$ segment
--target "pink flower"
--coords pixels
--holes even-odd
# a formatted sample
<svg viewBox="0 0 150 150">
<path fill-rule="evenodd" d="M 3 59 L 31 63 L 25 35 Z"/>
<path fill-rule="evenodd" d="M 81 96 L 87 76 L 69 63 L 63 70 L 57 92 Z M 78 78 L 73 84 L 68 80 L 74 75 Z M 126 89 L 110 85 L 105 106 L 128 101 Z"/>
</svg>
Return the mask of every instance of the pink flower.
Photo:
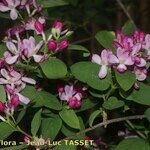
<svg viewBox="0 0 150 150">
<path fill-rule="evenodd" d="M 69 41 L 65 39 L 66 40 L 62 40 L 59 44 L 59 46 L 58 46 L 60 50 L 62 50 L 66 49 L 69 45 Z"/>
<path fill-rule="evenodd" d="M 134 72 L 136 76 L 136 79 L 139 81 L 144 81 L 146 79 L 147 75 L 147 70 L 144 68 L 139 68 L 135 67 Z"/>
<path fill-rule="evenodd" d="M 81 105 L 81 100 L 84 96 L 84 92 L 82 92 L 86 90 L 83 88 L 78 88 L 74 86 L 76 85 L 66 85 L 64 86 L 60 86 L 58 87 L 59 97 L 62 101 L 67 101 L 68 105 L 72 108 L 79 108 Z"/>
<path fill-rule="evenodd" d="M 7 4 L 6 6 L 4 3 L 0 3 L 0 11 L 5 12 L 10 11 L 10 16 L 12 20 L 16 20 L 18 16 L 18 14 L 16 8 L 17 7 L 20 5 L 20 0 L 5 0 Z"/>
<path fill-rule="evenodd" d="M 36 43 L 34 37 L 31 36 L 29 39 L 24 39 L 22 42 L 21 48 L 24 50 L 24 53 L 27 58 L 29 58 L 33 57 L 34 61 L 40 63 L 38 62 L 42 62 L 45 58 L 45 56 L 41 55 L 39 55 L 37 54 L 41 47 L 42 47 L 43 43 L 43 41 L 40 41 L 36 46 Z"/>
<path fill-rule="evenodd" d="M 63 25 L 63 23 L 61 21 L 57 20 L 56 20 L 53 25 L 53 28 L 57 29 L 61 31 L 62 31 Z"/>
<path fill-rule="evenodd" d="M 4 53 L 5 60 L 7 64 L 12 64 L 16 62 L 17 60 L 21 55 L 21 51 L 20 42 L 17 43 L 17 47 L 13 42 L 9 41 L 5 43 L 7 44 L 6 45 L 8 49 L 9 50 Z"/>
<path fill-rule="evenodd" d="M 52 51 L 53 52 L 55 52 L 57 48 L 57 42 L 54 40 L 52 39 L 48 41 L 48 49 Z"/>
<path fill-rule="evenodd" d="M 98 75 L 100 79 L 102 79 L 106 77 L 109 63 L 108 60 L 109 62 L 108 57 L 108 51 L 105 49 L 101 52 L 101 56 L 100 56 L 96 54 L 95 53 L 92 57 L 92 62 L 93 62 L 101 66 L 100 70 Z"/>
<path fill-rule="evenodd" d="M 43 31 L 43 27 L 45 23 L 45 17 L 41 16 L 43 17 L 39 17 L 39 19 L 37 20 L 34 18 L 30 18 L 27 22 L 25 26 L 26 30 L 32 30 L 36 31 L 37 34 L 44 34 Z"/>
<path fill-rule="evenodd" d="M 110 63 L 114 63 L 118 64 L 117 69 L 119 72 L 123 72 L 127 70 L 127 66 L 130 66 L 134 64 L 134 63 L 129 53 L 129 52 L 123 50 L 125 49 L 118 48 L 117 51 L 117 57 L 112 56 L 114 55 L 109 55 L 109 61 Z"/>
<path fill-rule="evenodd" d="M 13 95 L 18 95 L 19 99 L 19 101 L 20 101 L 25 104 L 28 104 L 30 100 L 26 97 L 25 98 L 22 94 L 18 93 L 23 89 L 25 88 L 26 84 L 26 83 L 33 84 L 33 85 L 36 84 L 36 81 L 30 78 L 24 77 L 19 73 L 14 70 L 8 71 L 5 69 L 1 69 L 1 71 L 0 72 L 2 77 L 0 79 L 0 84 L 5 85 L 7 95 L 9 96 L 7 97 L 11 97 Z"/>
<path fill-rule="evenodd" d="M 19 96 L 18 95 L 14 95 L 11 99 L 8 105 L 11 109 L 13 106 L 14 110 L 19 104 Z"/>
</svg>

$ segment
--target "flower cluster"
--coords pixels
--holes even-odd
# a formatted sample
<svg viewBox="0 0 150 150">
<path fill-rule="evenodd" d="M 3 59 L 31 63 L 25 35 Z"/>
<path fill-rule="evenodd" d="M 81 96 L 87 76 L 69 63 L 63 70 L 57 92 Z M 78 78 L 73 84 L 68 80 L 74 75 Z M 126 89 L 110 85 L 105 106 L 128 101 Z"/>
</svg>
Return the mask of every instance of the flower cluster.
<svg viewBox="0 0 150 150">
<path fill-rule="evenodd" d="M 73 85 L 59 85 L 58 88 L 59 96 L 60 100 L 65 101 L 66 101 L 70 108 L 79 108 L 81 105 L 81 101 L 85 96 L 85 92 L 86 88 L 82 87 L 79 85 L 75 85 L 71 84 Z"/>
<path fill-rule="evenodd" d="M 150 35 L 148 34 L 145 35 L 143 32 L 139 31 L 135 31 L 131 36 L 125 35 L 122 31 L 118 31 L 116 35 L 116 39 L 113 42 L 114 48 L 115 46 L 116 51 L 114 54 L 112 49 L 106 49 L 102 50 L 101 55 L 101 56 L 94 54 L 92 57 L 92 62 L 99 64 L 101 67 L 100 71 L 99 72 L 99 78 L 103 79 L 104 78 L 106 77 L 108 70 L 108 68 L 112 67 L 114 69 L 121 73 L 123 73 L 128 70 L 129 71 L 133 72 L 136 76 L 136 78 L 138 81 L 142 81 L 146 79 L 147 75 L 147 66 L 148 62 L 150 59 Z"/>
<path fill-rule="evenodd" d="M 35 13 L 41 11 L 42 7 L 41 9 L 41 6 L 36 3 L 36 0 L 2 0 L 2 2 L 0 4 L 0 11 L 3 12 L 10 12 L 10 17 L 12 20 L 16 20 L 17 19 L 19 14 L 19 10 L 24 10 L 24 8 L 27 12 L 29 17 L 33 16 Z"/>
<path fill-rule="evenodd" d="M 26 84 L 30 84 L 35 85 L 36 81 L 33 79 L 25 76 L 24 70 L 17 70 L 16 67 L 17 64 L 34 65 L 35 66 L 44 61 L 58 50 L 63 50 L 67 48 L 69 44 L 67 37 L 73 32 L 63 29 L 65 25 L 60 21 L 55 21 L 51 30 L 52 31 L 47 32 L 45 28 L 46 23 L 46 19 L 42 16 L 38 18 L 33 16 L 38 12 L 41 11 L 41 6 L 37 4 L 35 0 L 2 0 L 0 3 L 0 11 L 5 12 L 10 11 L 10 19 L 14 20 L 20 17 L 23 20 L 21 24 L 17 26 L 7 29 L 6 36 L 4 40 L 4 44 L 6 45 L 6 50 L 3 55 L 3 58 L 0 59 L 0 85 L 3 85 L 7 96 L 7 100 L 6 105 L 0 101 L 0 112 L 10 112 L 5 110 L 10 110 L 16 108 L 20 102 L 24 104 L 28 104 L 30 102 L 29 98 L 28 98 L 21 94 L 21 92 L 26 86 Z M 23 18 L 19 10 L 23 11 L 26 10 L 29 19 Z M 14 96 L 18 103 L 14 105 Z M 38 43 L 36 39 L 37 35 L 39 37 Z"/>
</svg>

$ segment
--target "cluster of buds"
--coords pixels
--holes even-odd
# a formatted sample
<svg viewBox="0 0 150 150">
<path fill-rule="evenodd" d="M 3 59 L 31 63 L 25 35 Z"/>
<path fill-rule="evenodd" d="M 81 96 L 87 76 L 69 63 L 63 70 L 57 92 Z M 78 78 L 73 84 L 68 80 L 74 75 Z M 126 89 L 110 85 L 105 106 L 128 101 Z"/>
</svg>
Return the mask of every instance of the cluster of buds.
<svg viewBox="0 0 150 150">
<path fill-rule="evenodd" d="M 51 31 L 52 35 L 51 39 L 48 40 L 48 48 L 50 51 L 55 52 L 59 50 L 63 50 L 67 48 L 69 44 L 69 42 L 66 38 L 62 38 L 62 37 L 66 37 L 71 34 L 71 31 L 65 30 L 63 30 L 63 23 L 60 21 L 55 21 L 54 23 Z"/>
<path fill-rule="evenodd" d="M 145 35 L 144 33 L 139 31 L 135 31 L 131 36 L 125 35 L 122 31 L 118 31 L 116 35 L 117 38 L 114 40 L 113 44 L 116 49 L 115 55 L 111 49 L 106 49 L 102 50 L 101 55 L 101 56 L 94 54 L 92 57 L 92 62 L 99 64 L 101 67 L 100 71 L 99 72 L 99 78 L 102 79 L 106 77 L 108 71 L 109 70 L 107 69 L 111 67 L 121 73 L 123 73 L 128 70 L 129 71 L 133 72 L 136 76 L 136 78 L 138 81 L 142 81 L 146 79 L 147 75 L 147 63 L 150 59 L 150 35 L 148 34 Z"/>
<path fill-rule="evenodd" d="M 27 13 L 28 13 L 29 17 L 33 16 L 35 13 L 41 11 L 42 7 L 41 9 L 41 6 L 36 3 L 36 0 L 2 0 L 2 2 L 0 2 L 0 11 L 2 12 L 6 12 L 10 11 L 10 17 L 12 20 L 16 20 L 18 18 L 18 14 L 19 10 L 26 9 Z M 29 8 L 33 8 L 32 11 L 31 13 L 31 9 Z"/>
<path fill-rule="evenodd" d="M 59 96 L 60 100 L 65 101 L 66 101 L 69 107 L 72 108 L 79 108 L 81 106 L 81 102 L 82 100 L 85 96 L 85 90 L 87 89 L 79 85 L 75 85 L 71 84 L 73 85 L 59 85 L 58 88 Z"/>
</svg>

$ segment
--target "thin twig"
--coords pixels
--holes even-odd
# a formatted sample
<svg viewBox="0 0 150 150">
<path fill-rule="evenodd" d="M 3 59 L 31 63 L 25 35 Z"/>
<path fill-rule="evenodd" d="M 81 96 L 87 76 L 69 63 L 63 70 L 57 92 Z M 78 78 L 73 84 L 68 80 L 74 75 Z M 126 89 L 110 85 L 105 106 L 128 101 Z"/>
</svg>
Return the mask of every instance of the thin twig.
<svg viewBox="0 0 150 150">
<path fill-rule="evenodd" d="M 137 115 L 133 116 L 130 116 L 119 118 L 112 119 L 105 122 L 100 123 L 95 125 L 92 127 L 86 129 L 74 134 L 74 135 L 71 136 L 63 139 L 60 141 L 62 141 L 74 138 L 74 137 L 79 135 L 93 130 L 99 127 L 100 127 L 110 124 L 119 122 L 127 120 L 132 120 L 141 119 L 145 118 L 145 115 Z"/>
<path fill-rule="evenodd" d="M 132 23 L 132 25 L 133 23 L 136 28 L 137 28 L 134 22 L 134 21 L 129 13 L 122 2 L 120 1 L 122 0 L 116 0 L 118 4 L 121 8 L 125 14 Z"/>
</svg>

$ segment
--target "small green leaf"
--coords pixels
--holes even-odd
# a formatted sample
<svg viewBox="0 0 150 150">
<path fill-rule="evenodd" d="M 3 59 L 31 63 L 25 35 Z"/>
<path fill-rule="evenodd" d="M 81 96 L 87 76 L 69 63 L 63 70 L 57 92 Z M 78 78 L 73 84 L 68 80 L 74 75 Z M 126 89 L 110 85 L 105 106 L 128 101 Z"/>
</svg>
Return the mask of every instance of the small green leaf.
<svg viewBox="0 0 150 150">
<path fill-rule="evenodd" d="M 63 0 L 69 3 L 74 6 L 76 6 L 78 2 L 78 0 Z"/>
<path fill-rule="evenodd" d="M 122 29 L 125 34 L 130 35 L 135 31 L 135 26 L 131 21 L 127 21 L 123 27 Z"/>
<path fill-rule="evenodd" d="M 51 138 L 49 139 L 54 140 L 58 133 L 61 128 L 62 124 L 62 121 L 59 116 L 57 116 L 53 118 L 43 118 L 42 121 L 41 130 L 41 134 L 43 138 Z"/>
<path fill-rule="evenodd" d="M 59 114 L 62 119 L 65 123 L 71 127 L 76 129 L 80 129 L 80 125 L 79 120 L 77 116 L 74 111 L 75 110 L 69 109 L 63 109 L 63 110 L 59 112 Z"/>
<path fill-rule="evenodd" d="M 42 109 L 40 109 L 34 116 L 32 121 L 31 124 L 31 132 L 34 137 L 37 133 L 40 127 L 41 123 L 41 115 Z"/>
<path fill-rule="evenodd" d="M 0 85 L 0 101 L 2 102 L 6 102 L 6 95 L 5 90 L 3 85 Z"/>
<path fill-rule="evenodd" d="M 17 131 L 8 124 L 4 122 L 1 122 L 0 125 L 0 138 L 1 140 L 5 139 L 15 131 Z"/>
<path fill-rule="evenodd" d="M 64 78 L 66 76 L 67 72 L 67 68 L 65 64 L 60 60 L 56 58 L 52 58 L 52 57 L 50 58 L 43 63 L 42 62 L 41 67 L 44 73 L 47 77 L 47 78 L 52 79 Z"/>
<path fill-rule="evenodd" d="M 116 71 L 115 73 L 116 77 L 116 79 L 118 83 L 121 87 L 122 89 L 126 91 L 130 89 L 132 87 L 136 80 L 135 74 L 132 73 L 127 71 L 124 73 L 120 73 Z"/>
<path fill-rule="evenodd" d="M 97 110 L 95 111 L 90 115 L 89 120 L 89 124 L 91 128 L 96 117 L 98 117 L 101 112 L 100 110 Z"/>
<path fill-rule="evenodd" d="M 149 101 L 150 95 L 150 86 L 148 85 L 142 84 L 144 83 L 139 83 L 139 88 L 140 86 L 139 90 L 133 90 L 133 92 L 125 99 L 130 100 L 131 100 L 140 104 L 146 105 L 150 106 L 150 99 Z"/>
<path fill-rule="evenodd" d="M 112 96 L 112 98 L 111 96 L 108 100 L 103 103 L 103 107 L 106 109 L 111 110 L 124 106 L 124 102 L 120 100 L 119 100 L 115 97 Z"/>
<path fill-rule="evenodd" d="M 114 32 L 106 31 L 99 31 L 96 35 L 95 37 L 98 42 L 105 48 L 113 48 L 113 44 L 112 46 L 113 40 L 115 39 L 115 35 Z"/>
<path fill-rule="evenodd" d="M 129 138 L 127 139 L 126 139 L 120 142 L 118 146 L 117 146 L 115 150 L 150 150 L 150 144 L 146 141 L 142 139 L 138 138 Z"/>
<path fill-rule="evenodd" d="M 146 117 L 149 121 L 150 123 L 150 108 L 149 108 L 144 112 L 146 113 L 144 113 Z"/>
<path fill-rule="evenodd" d="M 63 0 L 37 0 L 38 4 L 42 5 L 44 8 L 47 8 L 61 6 L 67 5 L 70 3 L 68 3 Z"/>
</svg>

